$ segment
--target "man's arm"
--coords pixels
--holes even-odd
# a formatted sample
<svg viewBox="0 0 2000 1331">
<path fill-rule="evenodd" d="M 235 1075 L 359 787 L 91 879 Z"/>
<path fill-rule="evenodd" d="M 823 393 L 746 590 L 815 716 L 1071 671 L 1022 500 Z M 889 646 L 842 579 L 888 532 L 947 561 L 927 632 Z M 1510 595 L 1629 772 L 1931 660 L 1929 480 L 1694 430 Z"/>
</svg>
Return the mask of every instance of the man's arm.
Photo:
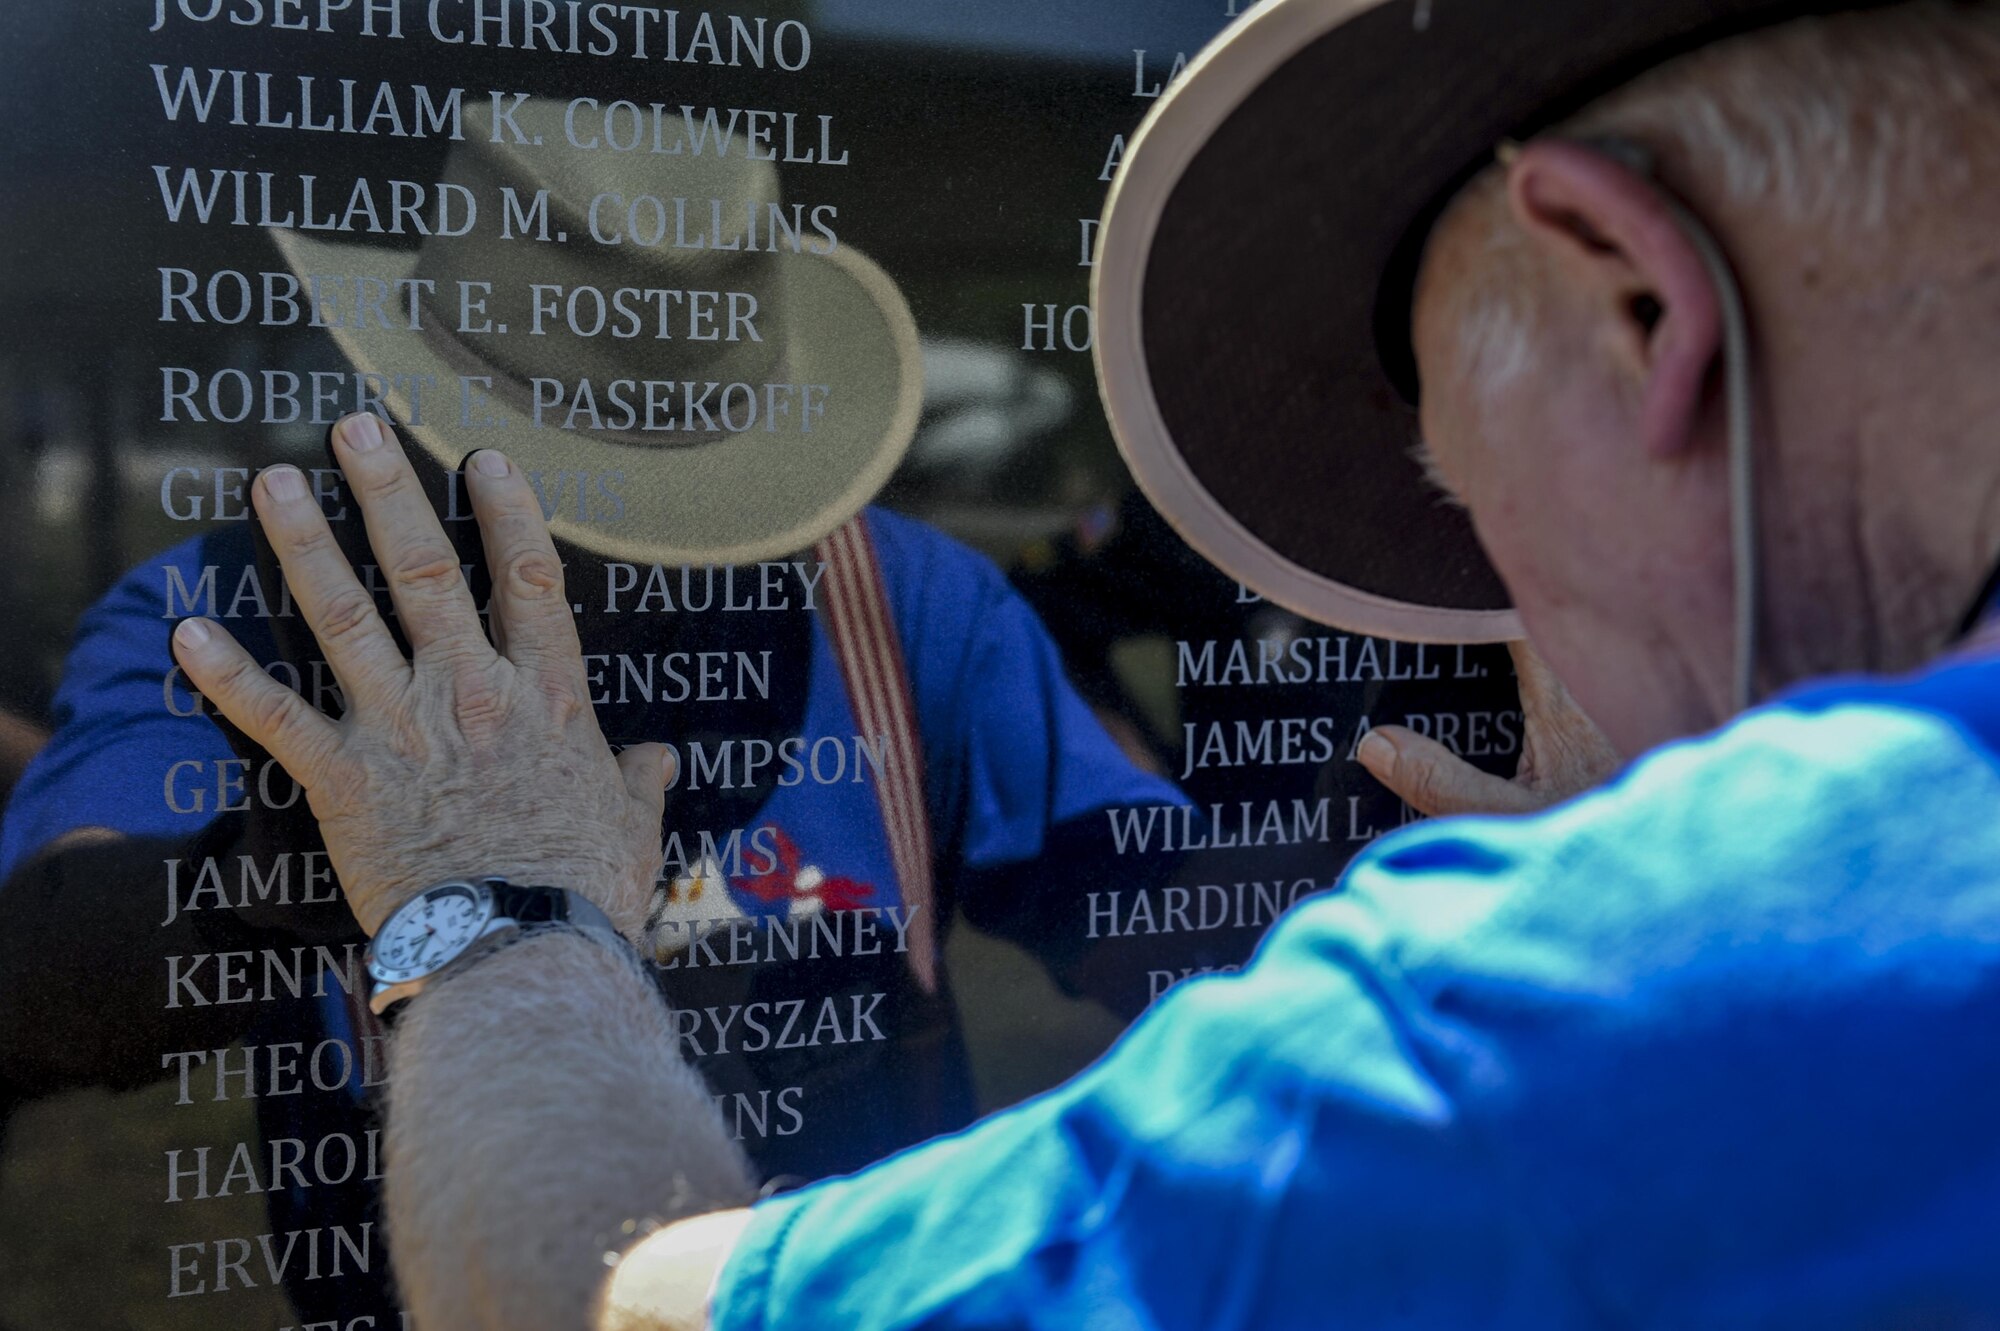
<svg viewBox="0 0 2000 1331">
<path fill-rule="evenodd" d="M 1193 983 L 1169 998 L 1088 1075 L 1026 1107 L 863 1172 L 760 1207 L 755 1221 L 721 1210 L 749 1200 L 750 1173 L 694 1074 L 678 1061 L 671 1026 L 649 984 L 611 947 L 583 937 L 532 937 L 448 971 L 406 1006 L 391 1073 L 387 1200 L 401 1283 L 425 1329 L 699 1326 L 708 1280 L 724 1254 L 714 1316 L 722 1327 L 1084 1324 L 1121 1307 L 1155 1327 L 1323 1324 L 1333 1290 L 1361 1323 L 1400 1314 L 1418 1300 L 1440 1326 L 1493 1322 L 1495 1270 L 1548 1311 L 1561 1275 L 1528 1230 L 1504 1223 L 1506 1186 L 1460 1119 L 1454 1095 L 1485 1066 L 1368 945 L 1382 927 L 1369 904 L 1334 899 L 1297 914 L 1240 979 Z M 613 759 L 594 721 L 561 571 L 533 490 L 504 458 L 476 454 L 466 480 L 493 573 L 494 646 L 485 637 L 453 552 L 396 444 L 364 417 L 344 423 L 334 441 L 415 655 L 405 658 L 338 549 L 296 469 L 273 468 L 254 487 L 255 506 L 350 706 L 335 722 L 272 679 L 215 623 L 190 619 L 175 631 L 175 652 L 193 682 L 304 786 L 350 906 L 368 930 L 436 881 L 487 872 L 581 891 L 631 930 L 658 871 L 666 749 L 640 745 Z M 677 1221 L 641 1243 L 608 1283 L 608 1267 L 655 1220 Z"/>
<path fill-rule="evenodd" d="M 623 958 L 583 937 L 533 939 L 471 963 L 411 1001 L 392 1085 L 391 1211 L 404 1279 L 428 1328 L 687 1325 L 721 1253 L 712 1318 L 719 1329 L 1141 1325 L 1161 1331 L 1329 1326 L 1890 1325 L 1920 1313 L 2000 1306 L 1990 1235 L 2000 1231 L 2000 1072 L 1990 1054 L 2000 992 L 2000 908 L 1988 888 L 2000 849 L 1992 737 L 1968 738 L 1962 700 L 1994 693 L 1978 678 L 1952 684 L 1936 717 L 1911 693 L 1828 693 L 1819 721 L 1799 701 L 1634 767 L 1613 788 L 1539 818 L 1446 821 L 1381 841 L 1356 862 L 1343 890 L 1293 909 L 1242 974 L 1181 985 L 1079 1079 L 977 1127 L 742 1213 L 708 1211 L 748 1192 L 748 1173 L 673 1047 L 656 998 Z M 664 750 L 641 745 L 613 760 L 589 711 L 573 621 L 535 495 L 505 460 L 476 454 L 468 485 L 494 571 L 497 650 L 485 641 L 452 552 L 398 450 L 348 423 L 336 441 L 416 653 L 404 659 L 334 545 L 296 470 L 261 476 L 255 502 L 352 706 L 337 724 L 270 679 L 218 626 L 189 620 L 175 638 L 189 676 L 306 786 L 349 900 L 367 928 L 439 878 L 494 871 L 584 891 L 628 923 L 658 867 Z M 606 1260 L 647 1219 L 688 1215 L 635 1247 L 604 1295 Z M 1923 822 L 1885 820 L 1885 791 L 1932 790 Z"/>
<path fill-rule="evenodd" d="M 1432 1070 L 1462 1054 L 1410 1020 L 1393 975 L 1350 950 L 1376 927 L 1366 908 L 1334 901 L 1279 936 L 1241 979 L 1187 985 L 1084 1078 L 1024 1108 L 855 1176 L 764 1205 L 752 1221 L 723 1209 L 749 1200 L 750 1173 L 696 1076 L 677 1060 L 671 1026 L 650 985 L 611 947 L 583 937 L 532 937 L 457 967 L 407 1004 L 393 1057 L 386 1201 L 401 1283 L 425 1329 L 699 1326 L 708 1282 L 723 1258 L 714 1317 L 723 1327 L 1083 1324 L 1122 1306 L 1156 1327 L 1284 1324 L 1324 1313 L 1331 1289 L 1366 1322 L 1423 1298 L 1445 1324 L 1470 1324 L 1492 1309 L 1485 1285 L 1423 1268 L 1434 1236 L 1445 1234 L 1458 1261 L 1549 1281 L 1550 1263 L 1518 1229 L 1495 1223 L 1502 1191 Z M 666 750 L 640 745 L 613 759 L 595 723 L 560 568 L 535 496 L 517 469 L 490 452 L 475 455 L 466 480 L 493 573 L 495 646 L 487 641 L 451 548 L 394 441 L 366 418 L 344 422 L 334 441 L 415 654 L 405 658 L 338 549 L 297 471 L 273 468 L 254 487 L 255 505 L 350 706 L 333 722 L 272 679 L 215 623 L 190 619 L 175 631 L 175 652 L 192 681 L 304 786 L 353 913 L 372 932 L 403 902 L 442 879 L 490 872 L 585 892 L 627 930 L 638 920 L 658 868 Z M 655 1220 L 677 1221 L 640 1243 L 609 1282 L 608 1267 Z"/>
<path fill-rule="evenodd" d="M 491 873 L 585 893 L 628 935 L 640 930 L 662 855 L 659 831 L 670 750 L 642 744 L 613 757 L 595 722 L 560 565 L 534 492 L 518 469 L 494 452 L 474 455 L 466 482 L 494 581 L 489 642 L 451 546 L 392 433 L 365 415 L 341 422 L 333 441 L 414 655 L 405 658 L 294 467 L 270 468 L 253 487 L 254 503 L 303 616 L 323 649 L 349 707 L 336 722 L 271 678 L 219 623 L 191 618 L 174 630 L 174 653 L 193 684 L 304 787 L 349 906 L 371 935 L 404 902 L 441 880 Z M 535 1330 L 588 1326 L 612 1261 L 652 1223 L 747 1202 L 751 1170 L 694 1073 L 681 1063 L 665 1009 L 634 963 L 581 936 L 523 939 L 450 972 L 405 1005 L 392 1059 L 386 1194 L 399 1281 L 425 1331 L 488 1328 Z M 634 1275 L 667 1269 L 650 1244 Z"/>
<path fill-rule="evenodd" d="M 702 1327 L 708 1287 L 724 1246 L 745 1213 L 732 1211 L 695 1229 L 661 1230 L 671 1221 L 747 1205 L 754 1192 L 748 1166 L 698 1074 L 679 1057 L 668 1013 L 637 964 L 581 936 L 547 933 L 510 946 L 413 1000 L 393 1040 L 384 1204 L 403 1297 L 425 1331 L 601 1326 L 606 1331 Z M 600 1311 L 608 1267 L 636 1243 L 642 1245 L 615 1277 L 612 1295 Z"/>
</svg>

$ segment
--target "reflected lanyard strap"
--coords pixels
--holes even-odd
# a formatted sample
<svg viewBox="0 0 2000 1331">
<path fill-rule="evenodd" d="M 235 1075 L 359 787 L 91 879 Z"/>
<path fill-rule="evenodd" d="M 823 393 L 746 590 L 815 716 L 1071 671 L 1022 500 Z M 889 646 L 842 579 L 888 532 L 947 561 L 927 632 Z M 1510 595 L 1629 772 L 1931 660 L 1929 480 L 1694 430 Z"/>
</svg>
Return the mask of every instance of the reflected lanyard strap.
<svg viewBox="0 0 2000 1331">
<path fill-rule="evenodd" d="M 925 793 L 923 751 L 902 644 L 884 583 L 879 558 L 864 515 L 858 514 L 814 548 L 827 570 L 821 601 L 825 623 L 859 730 L 868 740 L 884 740 L 884 761 L 877 771 L 876 792 L 906 918 L 909 964 L 924 992 L 937 993 L 937 935 L 934 907 L 932 836 Z"/>
</svg>

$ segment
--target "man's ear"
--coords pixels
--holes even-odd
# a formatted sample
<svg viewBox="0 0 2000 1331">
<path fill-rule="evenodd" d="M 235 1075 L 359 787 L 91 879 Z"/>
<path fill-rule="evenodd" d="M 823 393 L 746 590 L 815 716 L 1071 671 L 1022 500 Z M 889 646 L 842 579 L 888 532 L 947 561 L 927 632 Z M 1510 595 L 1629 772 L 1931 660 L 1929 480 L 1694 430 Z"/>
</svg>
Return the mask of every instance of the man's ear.
<svg viewBox="0 0 2000 1331">
<path fill-rule="evenodd" d="M 1507 197 L 1515 221 L 1549 257 L 1564 280 L 1581 284 L 1611 326 L 1612 343 L 1626 358 L 1641 387 L 1639 430 L 1648 453 L 1661 458 L 1691 447 L 1708 375 L 1722 352 L 1722 324 L 1718 294 L 1710 274 L 1658 186 L 1617 159 L 1586 144 L 1549 138 L 1531 141 L 1518 151 L 1507 170 Z"/>
</svg>

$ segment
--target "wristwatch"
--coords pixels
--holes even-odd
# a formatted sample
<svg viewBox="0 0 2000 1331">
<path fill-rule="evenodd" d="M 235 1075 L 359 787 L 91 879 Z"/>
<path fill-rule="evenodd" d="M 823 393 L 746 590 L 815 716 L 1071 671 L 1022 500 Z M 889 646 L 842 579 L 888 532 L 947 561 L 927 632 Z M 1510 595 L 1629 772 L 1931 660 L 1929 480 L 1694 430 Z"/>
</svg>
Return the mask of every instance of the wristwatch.
<svg viewBox="0 0 2000 1331">
<path fill-rule="evenodd" d="M 368 947 L 365 964 L 373 983 L 369 1000 L 370 1010 L 379 1016 L 418 993 L 441 974 L 470 963 L 530 931 L 553 927 L 577 928 L 618 949 L 624 942 L 607 916 L 580 893 L 552 887 L 516 884 L 497 876 L 441 882 L 405 902 L 382 925 Z"/>
</svg>

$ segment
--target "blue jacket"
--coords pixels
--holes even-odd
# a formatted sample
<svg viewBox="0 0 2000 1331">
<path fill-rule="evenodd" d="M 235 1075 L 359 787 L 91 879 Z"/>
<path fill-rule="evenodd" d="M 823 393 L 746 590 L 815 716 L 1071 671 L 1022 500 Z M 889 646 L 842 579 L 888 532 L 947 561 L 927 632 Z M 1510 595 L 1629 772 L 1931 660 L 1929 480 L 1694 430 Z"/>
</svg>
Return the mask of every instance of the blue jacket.
<svg viewBox="0 0 2000 1331">
<path fill-rule="evenodd" d="M 1344 888 L 1291 911 L 1242 975 L 1193 980 L 1165 998 L 1094 1068 L 1055 1092 L 863 1173 L 763 1203 L 720 1282 L 715 1308 L 721 1330 L 1047 1327 L 1168 1328 L 1825 1328 L 2000 1325 L 2000 658 L 1951 659 L 1908 679 L 1829 681 L 1763 707 L 1712 736 L 1659 749 L 1602 790 L 1534 818 L 1441 820 L 1381 840 L 1351 866 Z"/>
</svg>

